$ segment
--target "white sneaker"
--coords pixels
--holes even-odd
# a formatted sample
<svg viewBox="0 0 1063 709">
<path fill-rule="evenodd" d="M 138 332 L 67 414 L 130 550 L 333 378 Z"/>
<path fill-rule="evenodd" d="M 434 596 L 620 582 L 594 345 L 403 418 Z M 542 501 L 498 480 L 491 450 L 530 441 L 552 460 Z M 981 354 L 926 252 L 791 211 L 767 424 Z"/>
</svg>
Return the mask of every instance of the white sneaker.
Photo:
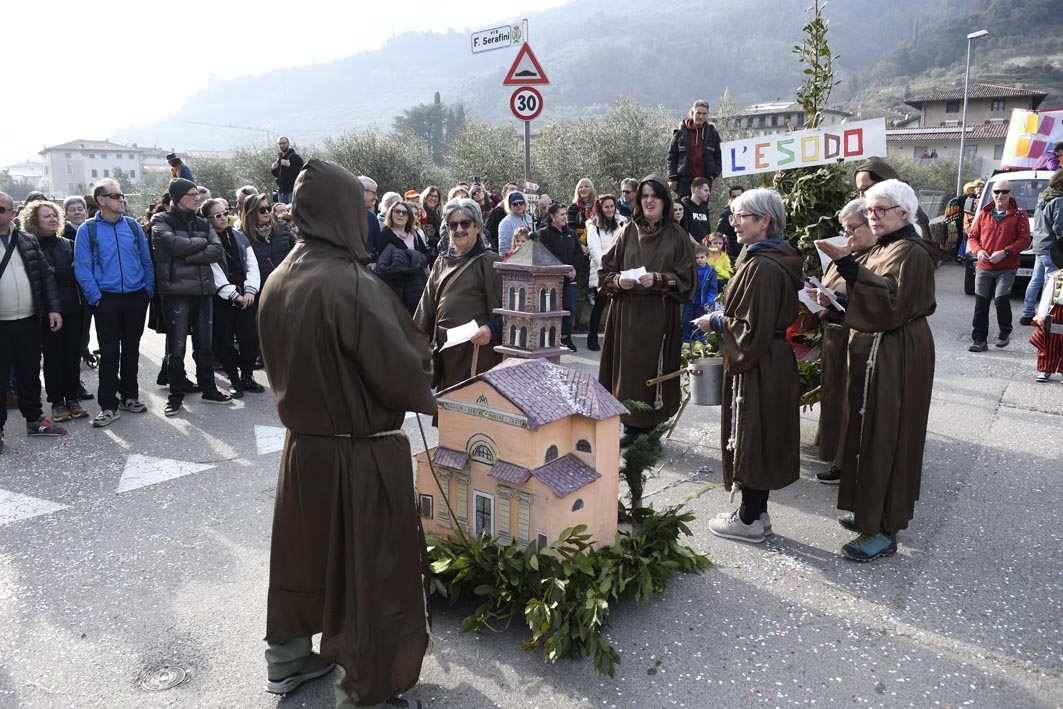
<svg viewBox="0 0 1063 709">
<path fill-rule="evenodd" d="M 1047 372 L 1039 372 L 1035 377 L 1035 381 L 1038 383 L 1045 383 L 1051 381 L 1051 373 Z"/>
<path fill-rule="evenodd" d="M 768 512 L 763 512 L 759 519 L 764 527 L 764 532 L 767 537 L 773 535 L 772 525 L 770 516 Z M 723 512 L 716 515 L 714 519 L 718 519 L 725 520 L 733 513 Z"/>
<path fill-rule="evenodd" d="M 711 520 L 708 525 L 710 532 L 717 536 L 734 540 L 755 543 L 763 543 L 766 537 L 764 525 L 760 518 L 748 525 L 742 522 L 737 509 L 725 518 L 718 517 Z"/>
</svg>

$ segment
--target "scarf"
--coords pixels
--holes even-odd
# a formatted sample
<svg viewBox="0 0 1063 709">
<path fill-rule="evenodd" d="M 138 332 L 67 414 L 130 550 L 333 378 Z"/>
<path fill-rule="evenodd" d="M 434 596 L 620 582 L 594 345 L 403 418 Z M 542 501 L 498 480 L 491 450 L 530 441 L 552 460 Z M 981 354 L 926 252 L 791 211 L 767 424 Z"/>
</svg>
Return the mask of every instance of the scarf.
<svg viewBox="0 0 1063 709">
<path fill-rule="evenodd" d="M 1041 201 L 1046 203 L 1050 201 L 1059 197 L 1063 196 L 1063 192 L 1060 191 L 1052 187 L 1047 187 L 1043 192 L 1040 197 Z"/>
<path fill-rule="evenodd" d="M 260 241 L 268 244 L 271 242 L 272 234 L 272 224 L 266 224 L 255 228 L 256 233 Z"/>
</svg>

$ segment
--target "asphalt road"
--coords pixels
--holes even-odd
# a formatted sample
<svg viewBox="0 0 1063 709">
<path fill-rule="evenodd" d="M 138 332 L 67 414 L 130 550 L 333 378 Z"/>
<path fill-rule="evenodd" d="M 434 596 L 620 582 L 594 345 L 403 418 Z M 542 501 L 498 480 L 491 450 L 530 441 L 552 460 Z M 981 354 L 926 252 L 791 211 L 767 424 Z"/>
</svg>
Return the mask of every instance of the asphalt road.
<svg viewBox="0 0 1063 709">
<path fill-rule="evenodd" d="M 920 502 L 896 557 L 864 566 L 844 560 L 837 549 L 852 536 L 835 523 L 836 488 L 815 483 L 815 411 L 804 413 L 802 479 L 770 499 L 775 538 L 757 547 L 713 538 L 705 525 L 714 514 L 731 508 L 719 483 L 719 408 L 690 406 L 666 450 L 665 467 L 646 487 L 655 507 L 685 501 L 698 517 L 690 544 L 714 559 L 713 570 L 681 578 L 651 605 L 625 604 L 613 609 L 609 637 L 623 657 L 615 679 L 599 677 L 589 661 L 549 665 L 518 647 L 528 634 L 516 626 L 500 634 L 461 634 L 462 609 L 434 603 L 434 654 L 424 661 L 421 683 L 409 694 L 432 707 L 724 707 L 805 705 L 1043 707 L 1063 706 L 1063 550 L 1062 385 L 1034 383 L 1034 352 L 1020 327 L 1010 347 L 977 355 L 966 352 L 973 300 L 962 295 L 960 267 L 949 265 L 938 272 L 939 310 L 932 319 L 938 362 Z M 332 707 L 335 674 L 280 699 L 264 692 L 263 636 L 271 515 L 282 433 L 269 395 L 249 395 L 234 407 L 203 406 L 193 394 L 182 416 L 164 419 L 165 391 L 154 385 L 162 341 L 145 335 L 140 379 L 148 413 L 124 415 L 108 429 L 93 430 L 86 419 L 72 424 L 70 436 L 56 440 L 28 439 L 19 432 L 17 412 L 8 427 L 8 449 L 0 458 L 0 707 Z M 146 691 L 140 685 L 162 666 L 184 670 L 185 680 L 167 691 Z M 596 369 L 594 354 L 580 350 L 570 364 Z M 405 423 L 416 452 L 422 448 L 414 419 Z M 703 481 L 690 478 L 701 465 L 715 471 Z"/>
</svg>

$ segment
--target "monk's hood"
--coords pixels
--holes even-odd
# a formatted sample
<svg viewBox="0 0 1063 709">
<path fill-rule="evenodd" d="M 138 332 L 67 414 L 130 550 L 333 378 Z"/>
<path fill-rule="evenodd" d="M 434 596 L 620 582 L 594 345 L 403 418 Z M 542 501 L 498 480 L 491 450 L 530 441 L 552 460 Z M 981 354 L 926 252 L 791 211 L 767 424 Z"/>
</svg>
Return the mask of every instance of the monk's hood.
<svg viewBox="0 0 1063 709">
<path fill-rule="evenodd" d="M 297 177 L 293 190 L 292 217 L 299 229 L 301 238 L 308 243 L 323 242 L 347 252 L 352 260 L 364 264 L 370 261 L 367 239 L 367 215 L 364 203 L 363 186 L 354 174 L 339 165 L 318 159 L 309 159 Z"/>
</svg>

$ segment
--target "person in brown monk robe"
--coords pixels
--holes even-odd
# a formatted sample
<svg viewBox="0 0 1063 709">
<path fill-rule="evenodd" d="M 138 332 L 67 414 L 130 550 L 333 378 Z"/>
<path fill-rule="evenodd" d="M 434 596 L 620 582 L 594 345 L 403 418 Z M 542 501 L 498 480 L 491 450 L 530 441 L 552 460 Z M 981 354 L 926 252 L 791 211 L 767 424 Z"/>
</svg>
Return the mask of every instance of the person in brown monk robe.
<svg viewBox="0 0 1063 709">
<path fill-rule="evenodd" d="M 259 299 L 259 330 L 263 357 L 280 418 L 288 430 L 278 480 L 271 549 L 267 618 L 267 691 L 286 694 L 307 681 L 328 674 L 337 662 L 347 673 L 336 689 L 337 706 L 420 706 L 395 695 L 416 685 L 429 638 L 424 578 L 427 573 L 424 538 L 415 506 L 410 444 L 401 429 L 407 411 L 432 414 L 437 410 L 430 386 L 430 353 L 427 338 L 415 328 L 407 311 L 388 286 L 369 271 L 362 185 L 352 173 L 332 163 L 311 159 L 295 180 L 292 214 L 303 238 L 271 275 Z M 311 652 L 311 636 L 321 632 L 320 655 Z"/>
<path fill-rule="evenodd" d="M 625 432 L 621 439 L 621 446 L 630 445 L 640 435 L 672 417 L 678 410 L 681 398 L 680 382 L 677 377 L 648 387 L 646 380 L 676 371 L 681 368 L 681 305 L 691 300 L 697 285 L 697 270 L 691 238 L 674 220 L 671 197 L 663 177 L 650 175 L 639 184 L 632 220 L 622 230 L 602 258 L 599 270 L 599 291 L 611 297 L 600 359 L 599 382 L 620 401 L 635 400 L 649 404 L 650 410 L 632 412 L 622 418 Z M 621 274 L 642 267 L 647 272 L 636 279 Z"/>
<path fill-rule="evenodd" d="M 849 352 L 848 417 L 838 507 L 851 512 L 838 520 L 844 527 L 860 534 L 841 549 L 844 555 L 861 562 L 896 553 L 896 533 L 907 527 L 919 495 L 924 449 L 935 367 L 934 338 L 926 318 L 936 310 L 934 271 L 948 254 L 919 235 L 917 223 L 918 200 L 912 188 L 898 180 L 886 180 L 867 189 L 865 212 L 876 240 L 862 265 L 853 254 L 853 238 L 844 247 L 817 240 L 816 245 L 833 260 L 846 285 L 847 301 L 842 323 L 851 329 Z"/>
<path fill-rule="evenodd" d="M 744 192 L 732 202 L 733 213 L 730 218 L 740 243 L 747 247 L 727 288 L 724 310 L 706 315 L 695 321 L 701 330 L 718 332 L 723 340 L 724 378 L 721 430 L 724 485 L 730 492 L 741 491 L 741 507 L 709 521 L 710 533 L 725 538 L 760 544 L 772 530 L 767 504 L 770 491 L 788 486 L 799 478 L 799 377 L 795 355 L 784 333 L 797 316 L 798 294 L 803 282 L 803 257 L 784 237 L 786 218 L 781 196 L 773 190 L 756 189 Z"/>
<path fill-rule="evenodd" d="M 434 262 L 428 282 L 414 316 L 415 325 L 432 340 L 434 353 L 433 386 L 440 391 L 463 381 L 474 374 L 487 371 L 503 359 L 490 345 L 502 344 L 502 317 L 494 313 L 494 309 L 502 307 L 501 274 L 492 266 L 502 258 L 486 246 L 481 238 L 483 224 L 481 206 L 469 198 L 455 198 L 443 207 L 442 223 L 447 229 L 449 237 L 447 247 Z M 474 319 L 480 327 L 469 342 L 445 349 L 447 329 L 465 324 Z M 475 345 L 479 347 L 473 372 Z"/>
<path fill-rule="evenodd" d="M 817 472 L 816 479 L 823 484 L 837 485 L 841 479 L 842 445 L 847 417 L 846 404 L 847 390 L 849 329 L 841 324 L 842 312 L 830 306 L 829 298 L 809 283 L 806 289 L 812 299 L 825 308 L 817 314 L 824 325 L 820 349 L 821 385 L 820 413 L 816 436 L 820 459 L 832 462 L 828 470 Z M 875 239 L 866 218 L 861 211 L 867 206 L 863 197 L 848 202 L 838 214 L 844 236 L 852 237 L 854 253 L 859 262 L 863 262 Z M 826 287 L 837 293 L 839 301 L 844 301 L 845 284 L 832 260 L 827 266 L 821 281 Z"/>
</svg>

